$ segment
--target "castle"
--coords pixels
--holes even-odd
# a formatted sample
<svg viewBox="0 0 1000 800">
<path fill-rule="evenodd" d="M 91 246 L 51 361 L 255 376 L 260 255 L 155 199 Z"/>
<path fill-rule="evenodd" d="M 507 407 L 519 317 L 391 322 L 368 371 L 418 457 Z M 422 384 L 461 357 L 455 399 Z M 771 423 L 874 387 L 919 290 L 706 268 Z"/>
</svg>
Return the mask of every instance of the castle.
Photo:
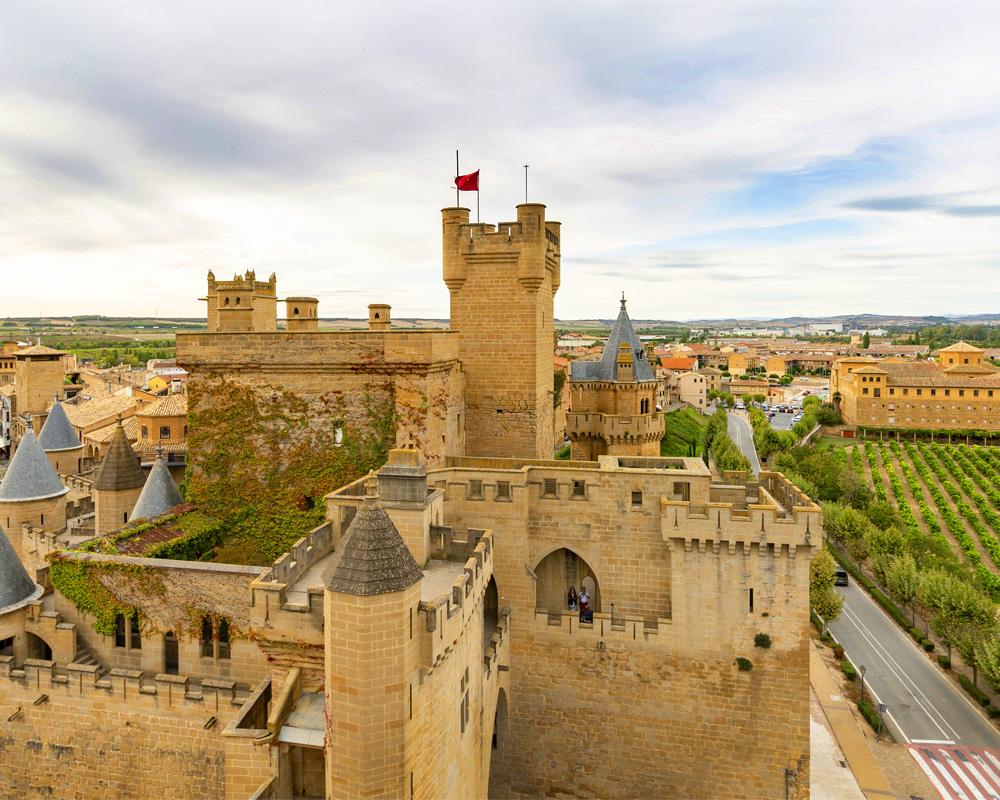
<svg viewBox="0 0 1000 800">
<path fill-rule="evenodd" d="M 575 460 L 553 461 L 553 297 L 560 284 L 560 228 L 539 204 L 524 204 L 513 222 L 471 225 L 466 208 L 443 210 L 443 272 L 451 297 L 451 328 L 432 332 L 393 328 L 388 305 L 371 304 L 368 331 L 322 331 L 314 298 L 285 298 L 286 321 L 278 326 L 276 280 L 258 281 L 252 272 L 222 283 L 209 276 L 207 332 L 178 335 L 178 360 L 190 371 L 190 481 L 207 505 L 183 503 L 160 458 L 145 479 L 126 436 L 117 432 L 98 470 L 88 478 L 57 472 L 38 439 L 26 432 L 0 488 L 0 795 L 75 794 L 80 797 L 371 798 L 601 797 L 808 797 L 808 565 L 823 536 L 820 509 L 778 473 L 714 475 L 699 458 L 660 458 L 647 435 L 611 438 L 613 421 L 631 415 L 653 426 L 655 386 L 622 304 L 611 366 L 585 367 L 571 413 L 602 418 L 576 421 Z M 320 518 L 318 524 L 266 565 L 236 564 L 210 557 L 243 518 L 214 518 L 207 503 L 252 477 Z M 375 470 L 319 494 L 321 466 L 381 458 Z M 74 537 L 72 519 L 94 513 L 100 536 Z M 591 615 L 567 607 L 568 588 L 588 590 Z M 388 453 L 367 444 L 383 435 Z M 387 407 L 390 426 L 371 410 Z"/>
</svg>

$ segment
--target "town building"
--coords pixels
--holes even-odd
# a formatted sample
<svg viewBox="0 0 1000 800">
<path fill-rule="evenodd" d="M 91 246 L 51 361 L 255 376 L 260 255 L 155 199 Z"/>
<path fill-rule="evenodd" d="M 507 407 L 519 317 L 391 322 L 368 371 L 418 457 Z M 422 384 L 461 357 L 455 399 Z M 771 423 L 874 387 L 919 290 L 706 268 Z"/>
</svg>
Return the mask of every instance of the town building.
<svg viewBox="0 0 1000 800">
<path fill-rule="evenodd" d="M 1000 369 L 985 361 L 983 350 L 962 341 L 939 350 L 937 362 L 895 358 L 877 359 L 869 357 L 838 359 L 831 374 L 830 396 L 838 406 L 846 424 L 856 427 L 937 430 L 1000 430 Z"/>
</svg>

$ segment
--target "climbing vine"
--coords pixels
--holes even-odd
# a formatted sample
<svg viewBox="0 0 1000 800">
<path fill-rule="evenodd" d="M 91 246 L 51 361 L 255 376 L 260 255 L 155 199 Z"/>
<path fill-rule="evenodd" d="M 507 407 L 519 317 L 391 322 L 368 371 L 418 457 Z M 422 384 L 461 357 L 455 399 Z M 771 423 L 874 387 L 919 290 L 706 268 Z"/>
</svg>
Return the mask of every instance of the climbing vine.
<svg viewBox="0 0 1000 800">
<path fill-rule="evenodd" d="M 80 610 L 94 617 L 93 627 L 96 632 L 109 636 L 115 633 L 117 615 L 130 616 L 137 611 L 133 606 L 121 602 L 100 580 L 98 575 L 101 571 L 112 572 L 129 577 L 137 582 L 141 582 L 146 592 L 163 592 L 162 579 L 158 580 L 151 570 L 143 566 L 113 562 L 81 561 L 62 557 L 60 553 L 50 554 L 49 575 L 54 587 Z"/>
<path fill-rule="evenodd" d="M 248 387 L 220 379 L 207 390 L 192 386 L 189 446 L 190 462 L 186 488 L 190 499 L 205 513 L 224 522 L 228 531 L 215 549 L 214 559 L 230 563 L 267 564 L 289 549 L 295 541 L 323 522 L 325 516 L 324 495 L 383 464 L 395 440 L 397 421 L 392 383 L 370 385 L 360 401 L 348 407 L 343 392 L 336 389 L 311 400 L 270 386 Z"/>
</svg>

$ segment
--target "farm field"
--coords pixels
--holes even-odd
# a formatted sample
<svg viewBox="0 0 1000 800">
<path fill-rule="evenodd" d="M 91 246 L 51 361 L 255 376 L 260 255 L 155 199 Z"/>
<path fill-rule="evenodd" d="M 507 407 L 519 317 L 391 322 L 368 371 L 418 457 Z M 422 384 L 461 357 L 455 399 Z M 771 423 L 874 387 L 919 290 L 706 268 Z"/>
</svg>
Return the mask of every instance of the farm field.
<svg viewBox="0 0 1000 800">
<path fill-rule="evenodd" d="M 984 590 L 995 600 L 1000 599 L 1000 448 L 965 444 L 888 441 L 875 442 L 867 441 L 846 450 L 847 464 L 871 487 L 876 499 L 889 502 L 898 509 L 902 527 L 907 532 L 941 539 L 962 560 L 974 569 Z"/>
</svg>

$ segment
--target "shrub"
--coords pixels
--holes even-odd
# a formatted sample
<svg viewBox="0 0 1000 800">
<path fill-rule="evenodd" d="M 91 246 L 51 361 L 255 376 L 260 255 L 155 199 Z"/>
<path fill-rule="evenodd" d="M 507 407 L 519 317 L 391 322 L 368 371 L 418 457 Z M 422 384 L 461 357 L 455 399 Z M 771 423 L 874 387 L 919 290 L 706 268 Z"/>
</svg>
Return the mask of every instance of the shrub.
<svg viewBox="0 0 1000 800">
<path fill-rule="evenodd" d="M 922 642 L 922 646 L 925 651 L 929 653 L 933 652 L 935 648 L 935 643 L 925 638 Z"/>
<path fill-rule="evenodd" d="M 964 690 L 977 702 L 984 707 L 990 704 L 990 699 L 985 693 L 972 683 L 968 677 L 959 673 L 957 679 Z"/>
<path fill-rule="evenodd" d="M 834 657 L 839 660 L 843 660 L 844 656 L 844 649 L 840 644 L 835 644 L 833 648 Z"/>
<path fill-rule="evenodd" d="M 987 713 L 990 718 L 995 718 L 1000 717 L 1000 708 L 992 705 L 986 705 L 985 709 Z"/>
<path fill-rule="evenodd" d="M 756 634 L 754 638 L 754 646 L 760 648 L 767 649 L 771 647 L 772 641 L 768 634 L 762 632 Z"/>
<path fill-rule="evenodd" d="M 846 678 L 850 681 L 855 681 L 857 676 L 857 672 L 851 663 L 844 659 L 841 663 L 841 669 Z"/>
<path fill-rule="evenodd" d="M 879 731 L 881 728 L 881 721 L 875 708 L 867 698 L 859 701 L 858 708 L 861 713 L 874 730 Z"/>
<path fill-rule="evenodd" d="M 912 638 L 919 643 L 924 637 L 924 633 L 919 628 L 915 627 L 911 627 L 908 629 Z"/>
<path fill-rule="evenodd" d="M 951 668 L 951 660 L 947 655 L 941 654 L 937 656 L 937 660 L 939 664 L 943 669 L 948 670 Z"/>
<path fill-rule="evenodd" d="M 736 657 L 735 663 L 740 671 L 747 672 L 751 670 L 753 665 L 751 661 L 745 658 L 741 657 Z"/>
</svg>

